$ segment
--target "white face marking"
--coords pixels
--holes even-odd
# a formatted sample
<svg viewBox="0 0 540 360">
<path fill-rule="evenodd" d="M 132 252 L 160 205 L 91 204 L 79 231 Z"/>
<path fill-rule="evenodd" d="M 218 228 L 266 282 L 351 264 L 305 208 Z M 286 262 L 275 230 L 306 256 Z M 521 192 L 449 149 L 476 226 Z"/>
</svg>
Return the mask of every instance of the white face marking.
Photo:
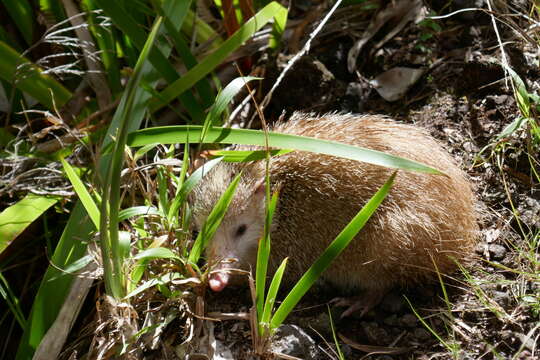
<svg viewBox="0 0 540 360">
<path fill-rule="evenodd" d="M 236 259 L 237 262 L 229 264 L 223 264 L 222 267 L 237 267 L 245 270 L 249 270 L 255 266 L 256 256 L 259 240 L 263 234 L 264 224 L 264 217 L 261 218 L 257 212 L 249 211 L 249 209 L 242 214 L 233 218 L 225 218 L 215 234 L 208 247 L 207 252 L 210 261 L 217 261 L 231 259 Z"/>
<path fill-rule="evenodd" d="M 209 242 L 205 250 L 206 258 L 211 270 L 210 281 L 211 288 L 216 291 L 220 291 L 228 283 L 228 276 L 222 275 L 228 271 L 219 271 L 236 268 L 249 271 L 255 267 L 258 243 L 263 234 L 265 215 L 265 199 L 264 182 L 253 173 L 248 173 L 247 169 L 238 185 L 228 211 L 213 237 Z M 191 201 L 194 221 L 199 231 L 204 224 L 208 215 L 227 187 L 229 182 L 239 170 L 237 166 L 223 163 L 217 165 L 192 192 Z"/>
</svg>

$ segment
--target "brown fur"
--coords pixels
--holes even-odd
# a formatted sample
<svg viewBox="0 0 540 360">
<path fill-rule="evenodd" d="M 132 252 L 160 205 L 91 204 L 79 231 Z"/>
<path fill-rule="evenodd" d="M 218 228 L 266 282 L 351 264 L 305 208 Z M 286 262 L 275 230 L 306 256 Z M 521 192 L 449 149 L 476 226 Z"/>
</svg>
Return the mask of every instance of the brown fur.
<svg viewBox="0 0 540 360">
<path fill-rule="evenodd" d="M 323 278 L 345 290 L 361 289 L 382 292 L 396 285 L 405 285 L 435 277 L 434 262 L 441 273 L 449 273 L 456 268 L 453 258 L 461 262 L 473 248 L 478 230 L 474 208 L 474 197 L 466 177 L 440 145 L 423 131 L 415 127 L 398 123 L 380 116 L 337 115 L 333 114 L 317 117 L 297 113 L 287 122 L 277 125 L 273 131 L 336 141 L 381 151 L 425 163 L 442 171 L 449 176 L 399 171 L 391 192 L 364 228 L 324 274 Z M 280 186 L 280 196 L 271 234 L 272 243 L 271 262 L 274 268 L 285 256 L 290 258 L 286 272 L 288 281 L 297 280 L 368 200 L 390 176 L 393 170 L 378 166 L 341 158 L 305 152 L 294 152 L 272 159 L 270 172 L 273 187 Z M 264 222 L 264 198 L 257 196 L 257 188 L 264 177 L 264 161 L 246 164 L 220 164 L 208 174 L 194 191 L 191 198 L 196 221 L 200 226 L 238 169 L 244 168 L 244 173 L 231 206 L 207 253 L 213 259 L 232 257 L 240 259 L 240 267 L 254 266 L 257 242 Z M 248 235 L 239 240 L 232 235 L 240 222 L 250 226 Z"/>
</svg>

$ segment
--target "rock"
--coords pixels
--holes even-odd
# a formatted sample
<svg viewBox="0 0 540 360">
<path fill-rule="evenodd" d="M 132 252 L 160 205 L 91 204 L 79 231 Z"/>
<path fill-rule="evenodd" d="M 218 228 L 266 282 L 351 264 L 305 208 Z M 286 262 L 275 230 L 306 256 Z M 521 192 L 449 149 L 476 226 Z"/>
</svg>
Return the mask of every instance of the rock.
<svg viewBox="0 0 540 360">
<path fill-rule="evenodd" d="M 503 260 L 506 254 L 506 248 L 503 246 L 496 244 L 490 244 L 488 248 L 489 253 L 491 258 L 494 260 L 498 261 Z"/>
<path fill-rule="evenodd" d="M 494 291 L 491 293 L 492 300 L 503 307 L 505 307 L 508 305 L 510 298 L 508 292 Z"/>
<path fill-rule="evenodd" d="M 215 351 L 213 359 L 216 360 L 234 360 L 231 350 L 220 341 L 216 339 L 215 346 Z"/>
<path fill-rule="evenodd" d="M 317 346 L 314 340 L 299 327 L 295 325 L 286 324 L 279 327 L 276 332 L 272 340 L 272 344 L 270 346 L 271 351 L 304 359 L 323 359 L 322 353 Z"/>
</svg>

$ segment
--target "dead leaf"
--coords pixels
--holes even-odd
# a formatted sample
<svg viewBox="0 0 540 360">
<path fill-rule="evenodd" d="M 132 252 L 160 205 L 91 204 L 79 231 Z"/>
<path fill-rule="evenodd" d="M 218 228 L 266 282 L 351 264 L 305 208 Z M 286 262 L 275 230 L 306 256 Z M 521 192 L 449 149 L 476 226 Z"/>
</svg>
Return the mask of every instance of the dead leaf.
<svg viewBox="0 0 540 360">
<path fill-rule="evenodd" d="M 350 49 L 348 55 L 348 70 L 352 73 L 356 68 L 356 61 L 363 47 L 387 22 L 393 19 L 399 19 L 399 23 L 377 44 L 377 48 L 382 46 L 386 42 L 396 35 L 408 22 L 414 19 L 416 20 L 419 14 L 424 14 L 426 13 L 421 11 L 423 5 L 421 0 L 401 0 L 399 1 L 393 1 L 383 10 L 378 13 L 373 19 L 362 36 Z"/>
<path fill-rule="evenodd" d="M 396 101 L 402 98 L 410 88 L 410 87 L 416 83 L 421 76 L 425 73 L 425 69 L 421 68 L 420 69 L 403 67 L 395 67 L 379 75 L 369 83 L 374 87 L 381 97 L 390 102 Z"/>
</svg>

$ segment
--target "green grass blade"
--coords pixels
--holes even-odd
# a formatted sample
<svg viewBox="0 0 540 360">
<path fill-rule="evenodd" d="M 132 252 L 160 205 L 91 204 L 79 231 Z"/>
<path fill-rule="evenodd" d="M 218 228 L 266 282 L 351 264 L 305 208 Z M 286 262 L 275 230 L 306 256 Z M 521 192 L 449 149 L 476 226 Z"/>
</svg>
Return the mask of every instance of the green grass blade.
<svg viewBox="0 0 540 360">
<path fill-rule="evenodd" d="M 156 166 L 156 179 L 158 195 L 158 206 L 160 213 L 165 214 L 169 214 L 170 204 L 168 193 L 169 194 L 168 190 L 169 184 L 168 182 L 170 177 L 168 176 L 166 166 Z"/>
<path fill-rule="evenodd" d="M 270 325 L 270 319 L 277 295 L 287 263 L 288 259 L 286 257 L 276 271 L 271 282 L 265 301 L 264 309 L 261 317 L 259 323 L 259 334 L 264 336 L 266 329 L 268 329 Z"/>
<path fill-rule="evenodd" d="M 128 299 L 142 292 L 143 291 L 159 284 L 163 284 L 164 285 L 178 279 L 183 279 L 182 275 L 178 273 L 168 273 L 158 278 L 153 278 L 147 281 L 140 286 L 133 290 L 133 291 L 126 295 L 124 299 Z"/>
<path fill-rule="evenodd" d="M 26 325 L 26 321 L 22 310 L 20 307 L 19 300 L 12 291 L 9 284 L 1 272 L 0 274 L 0 296 L 2 296 L 7 304 L 10 310 L 22 329 L 24 329 Z"/>
<path fill-rule="evenodd" d="M 329 317 L 329 321 L 333 339 L 334 343 L 336 347 L 338 358 L 340 360 L 345 360 L 345 358 L 343 354 L 337 338 L 336 332 L 332 315 L 329 305 L 327 305 L 327 308 Z"/>
<path fill-rule="evenodd" d="M 160 144 L 149 144 L 147 145 L 142 147 L 137 150 L 133 156 L 133 161 L 135 161 L 135 162 L 139 160 L 149 151 L 155 148 L 155 147 Z"/>
<path fill-rule="evenodd" d="M 205 58 L 182 77 L 174 82 L 161 92 L 160 100 L 155 100 L 150 103 L 150 108 L 152 112 L 169 103 L 175 98 L 189 89 L 196 83 L 207 75 L 226 59 L 226 57 L 239 47 L 274 17 L 276 13 L 280 12 L 283 7 L 276 2 L 272 2 L 265 7 L 243 25 L 213 53 Z"/>
<path fill-rule="evenodd" d="M 66 162 L 64 158 L 59 158 L 62 164 L 65 172 L 74 189 L 82 203 L 95 226 L 99 230 L 100 219 L 100 215 L 99 210 L 96 204 L 83 183 L 69 163 Z"/>
<path fill-rule="evenodd" d="M 101 58 L 104 69 L 104 72 L 108 79 L 108 83 L 112 93 L 115 94 L 120 93 L 122 89 L 120 65 L 118 60 L 119 56 L 116 45 L 117 35 L 115 29 L 106 27 L 101 25 L 102 19 L 100 19 L 101 11 L 96 12 L 97 8 L 92 0 L 83 0 L 81 4 L 87 12 L 87 20 L 89 25 L 89 29 L 93 36 L 99 49 L 99 55 Z"/>
<path fill-rule="evenodd" d="M 127 139 L 129 123 L 132 119 L 131 115 L 141 79 L 143 74 L 143 67 L 161 26 L 162 18 L 157 18 L 150 34 L 138 60 L 132 76 L 128 84 L 124 95 L 126 100 L 120 116 L 122 120 L 117 134 L 111 161 L 103 189 L 101 212 L 100 236 L 106 288 L 109 294 L 117 299 L 123 298 L 125 294 L 123 267 L 124 254 L 119 238 L 118 225 L 120 202 L 120 177 L 124 159 L 124 151 Z"/>
<path fill-rule="evenodd" d="M 62 269 L 62 273 L 61 273 L 54 277 L 50 279 L 52 281 L 66 274 L 71 274 L 75 275 L 78 271 L 82 269 L 87 265 L 94 260 L 93 256 L 91 255 L 86 255 L 81 258 L 68 265 Z"/>
<path fill-rule="evenodd" d="M 223 159 L 218 158 L 209 161 L 195 171 L 187 179 L 182 185 L 180 189 L 176 195 L 170 208 L 170 211 L 167 218 L 171 219 L 177 214 L 181 206 L 184 202 L 189 194 L 206 174 L 216 165 Z"/>
<path fill-rule="evenodd" d="M 303 296 L 331 263 L 349 244 L 363 227 L 385 198 L 390 190 L 397 173 L 395 172 L 341 232 L 296 284 L 276 311 L 271 321 L 270 326 L 271 330 L 275 329 L 280 326 L 285 319 Z M 356 240 L 361 242 L 361 239 Z"/>
<path fill-rule="evenodd" d="M 39 5 L 41 12 L 53 18 L 55 22 L 59 22 L 65 20 L 66 16 L 61 2 L 53 0 L 38 0 Z"/>
<path fill-rule="evenodd" d="M 155 207 L 151 206 L 134 206 L 136 207 L 132 207 L 125 209 L 121 210 L 119 213 L 119 221 L 123 221 L 131 217 L 138 216 L 155 215 L 159 215 L 158 211 Z"/>
<path fill-rule="evenodd" d="M 32 11 L 30 3 L 26 0 L 4 0 L 3 3 L 10 17 L 15 23 L 19 31 L 23 36 L 25 41 L 28 46 L 32 45 L 33 41 L 33 33 L 34 21 L 35 17 Z"/>
<path fill-rule="evenodd" d="M 258 321 L 261 322 L 265 300 L 267 270 L 271 246 L 270 230 L 268 224 L 272 224 L 278 198 L 278 193 L 276 190 L 268 204 L 268 210 L 266 214 L 264 233 L 258 247 L 256 269 L 256 288 L 256 301 Z"/>
<path fill-rule="evenodd" d="M 267 151 L 265 150 L 242 151 L 236 150 L 217 150 L 213 151 L 208 151 L 210 156 L 214 156 L 223 157 L 223 161 L 228 162 L 246 162 L 262 160 L 266 158 Z M 269 150 L 270 156 L 278 156 L 286 154 L 291 152 L 295 150 L 289 149 L 275 149 L 275 150 Z"/>
<path fill-rule="evenodd" d="M 219 199 L 207 218 L 193 245 L 188 260 L 192 265 L 197 263 L 208 241 L 212 238 L 220 224 L 233 198 L 237 186 L 241 177 L 241 173 L 239 173 L 233 180 L 226 190 Z"/>
<path fill-rule="evenodd" d="M 183 154 L 181 171 L 179 176 L 177 180 L 178 189 L 177 192 L 181 191 L 180 190 L 184 185 L 190 163 L 189 145 L 189 141 L 187 141 L 184 145 L 184 149 Z"/>
<path fill-rule="evenodd" d="M 58 108 L 65 104 L 71 98 L 71 94 L 66 88 L 51 77 L 42 73 L 42 70 L 36 65 L 30 62 L 19 54 L 5 43 L 0 41 L 0 78 L 9 82 L 17 88 L 27 93 L 49 109 L 54 111 L 54 105 Z"/>
<path fill-rule="evenodd" d="M 241 77 L 237 78 L 232 81 L 220 92 L 216 98 L 215 102 L 212 106 L 204 122 L 201 134 L 199 140 L 200 143 L 203 138 L 204 139 L 208 131 L 212 126 L 221 125 L 220 116 L 226 109 L 229 104 L 233 98 L 248 82 L 256 79 L 260 80 L 261 78 L 246 76 L 248 77 Z"/>
<path fill-rule="evenodd" d="M 219 33 L 199 17 L 195 13 L 191 8 L 187 13 L 185 20 L 182 25 L 182 33 L 184 33 L 186 37 L 191 38 L 195 33 L 195 43 L 203 44 L 204 43 L 209 43 L 209 49 L 210 51 L 214 50 L 220 46 L 223 42 L 223 41 Z"/>
<path fill-rule="evenodd" d="M 59 198 L 48 197 L 32 194 L 30 193 L 21 200 L 4 210 L 0 214 L 0 253 L 18 236 L 33 222 L 52 206 L 58 202 Z"/>
<path fill-rule="evenodd" d="M 141 260 L 141 259 L 145 260 L 162 259 L 171 259 L 182 260 L 175 254 L 170 249 L 161 247 L 155 248 L 150 248 L 143 251 L 134 256 L 132 259 L 137 260 Z"/>
<path fill-rule="evenodd" d="M 441 174 L 441 172 L 429 166 L 407 159 L 387 154 L 382 152 L 331 141 L 293 135 L 268 132 L 269 147 L 293 149 L 336 156 L 349 159 L 356 160 L 387 167 L 436 174 Z M 130 134 L 128 138 L 128 145 L 136 147 L 154 143 L 171 144 L 184 142 L 188 139 L 196 139 L 201 137 L 202 126 L 177 126 L 157 127 L 140 130 Z M 265 146 L 264 132 L 256 130 L 223 128 L 219 127 L 211 127 L 205 137 L 204 143 L 215 143 L 253 145 Z"/>
<path fill-rule="evenodd" d="M 274 23 L 272 27 L 272 35 L 269 41 L 269 47 L 272 49 L 277 49 L 280 45 L 282 36 L 285 30 L 288 14 L 288 8 L 282 7 L 274 16 Z"/>
<path fill-rule="evenodd" d="M 406 296 L 405 299 L 409 305 L 414 314 L 419 320 L 425 328 L 427 328 L 430 333 L 448 350 L 451 352 L 454 352 L 453 346 L 450 344 L 444 341 L 444 339 L 432 328 L 416 310 L 410 301 Z"/>
<path fill-rule="evenodd" d="M 166 18 L 165 24 L 167 28 L 167 32 L 171 35 L 171 39 L 173 42 L 177 52 L 188 70 L 189 70 L 196 66 L 198 63 L 197 59 L 193 55 L 189 47 L 184 40 L 181 34 L 172 27 L 168 18 Z M 214 92 L 209 82 L 205 77 L 200 80 L 194 86 L 201 98 L 203 107 L 206 108 L 210 107 L 213 103 L 215 98 Z M 197 28 L 197 34 L 200 29 L 201 28 Z"/>
<path fill-rule="evenodd" d="M 184 186 L 186 177 L 190 162 L 189 153 L 189 142 L 184 143 L 184 149 L 180 174 L 178 177 L 172 176 L 173 180 L 175 181 L 177 186 L 175 195 L 170 207 L 167 216 L 168 223 L 177 226 L 180 221 L 179 217 L 184 214 L 179 214 L 179 209 L 184 203 L 183 199 L 180 194 Z"/>
<path fill-rule="evenodd" d="M 529 118 L 531 113 L 531 106 L 529 98 L 529 92 L 528 92 L 525 84 L 518 74 L 511 68 L 504 64 L 500 64 L 510 73 L 514 87 L 514 94 L 518 104 L 521 113 L 525 118 Z"/>
<path fill-rule="evenodd" d="M 129 38 L 138 49 L 142 49 L 147 38 L 147 35 L 137 20 L 132 17 L 121 7 L 120 2 L 104 0 L 95 0 L 98 5 L 112 20 Z M 172 83 L 179 78 L 179 75 L 158 45 L 149 53 L 149 60 L 156 70 L 160 72 L 167 82 Z M 202 108 L 191 93 L 185 93 L 178 96 L 182 104 L 194 119 L 200 123 L 204 117 L 204 112 Z M 162 12 L 166 14 L 175 14 L 174 28 L 178 29 L 185 17 L 191 1 L 168 2 L 174 6 L 164 6 Z"/>
<path fill-rule="evenodd" d="M 253 80 L 262 80 L 262 78 L 250 76 L 236 78 L 229 83 L 217 96 L 214 103 L 209 112 L 207 119 L 212 125 L 220 125 L 219 117 L 226 109 L 229 104 L 239 91 L 249 82 Z"/>
</svg>

